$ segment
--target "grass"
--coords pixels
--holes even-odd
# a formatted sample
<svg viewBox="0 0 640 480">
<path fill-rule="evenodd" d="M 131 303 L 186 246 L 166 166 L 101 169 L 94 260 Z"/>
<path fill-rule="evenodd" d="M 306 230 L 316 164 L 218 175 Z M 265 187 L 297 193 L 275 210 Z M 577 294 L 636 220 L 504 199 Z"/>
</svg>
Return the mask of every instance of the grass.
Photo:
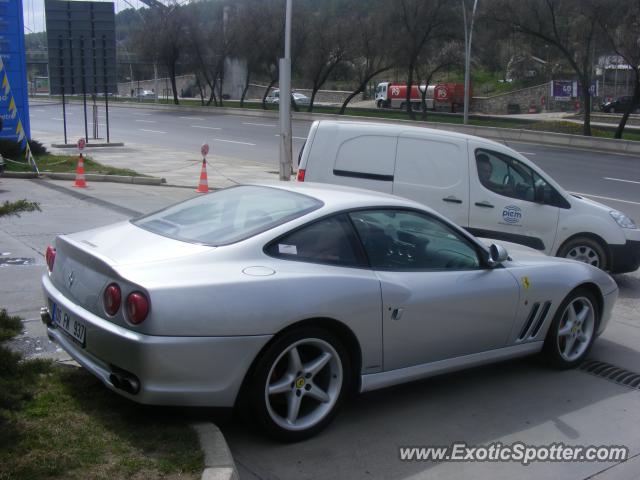
<svg viewBox="0 0 640 480">
<path fill-rule="evenodd" d="M 6 216 L 10 216 L 14 215 L 19 217 L 20 213 L 37 211 L 41 211 L 38 203 L 34 202 L 30 202 L 25 199 L 21 200 L 11 202 L 6 201 L 0 205 L 0 217 Z M 0 338 L 0 342 L 5 339 Z"/>
<path fill-rule="evenodd" d="M 0 480 L 27 479 L 102 479 L 106 480 L 159 478 L 168 479 L 199 479 L 203 468 L 203 457 L 195 431 L 166 409 L 140 406 L 113 393 L 85 370 L 67 365 L 57 365 L 45 360 L 22 360 L 20 355 L 0 344 Z M 20 318 L 7 315 L 6 310 L 0 310 L 0 330 L 5 340 L 21 330 Z"/>
<path fill-rule="evenodd" d="M 166 410 L 140 406 L 113 393 L 87 372 L 76 367 L 59 365 L 53 366 L 37 380 L 34 397 L 12 416 L 15 427 L 11 433 L 0 432 L 0 479 L 94 479 L 200 478 L 203 467 L 203 457 L 195 431 L 178 419 L 173 419 Z"/>
<path fill-rule="evenodd" d="M 78 155 L 53 155 L 49 154 L 36 157 L 36 162 L 41 172 L 71 173 L 75 172 L 77 167 L 78 159 Z M 85 156 L 84 161 L 85 173 L 91 173 L 109 175 L 140 176 L 146 176 L 130 169 L 120 168 L 108 166 L 95 161 Z M 6 162 L 5 167 L 6 171 L 21 172 L 29 172 L 33 171 L 30 165 L 26 163 Z"/>
</svg>

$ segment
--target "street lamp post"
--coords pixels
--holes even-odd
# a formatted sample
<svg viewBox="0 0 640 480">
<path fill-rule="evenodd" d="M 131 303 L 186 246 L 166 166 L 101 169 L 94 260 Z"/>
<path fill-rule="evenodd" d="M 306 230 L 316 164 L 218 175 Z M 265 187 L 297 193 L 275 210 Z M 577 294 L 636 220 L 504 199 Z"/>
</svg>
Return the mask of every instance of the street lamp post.
<svg viewBox="0 0 640 480">
<path fill-rule="evenodd" d="M 470 78 L 470 68 L 471 46 L 474 21 L 477 4 L 478 0 L 474 0 L 473 8 L 470 23 L 470 29 L 467 25 L 467 18 L 465 0 L 462 0 L 463 14 L 465 33 L 465 62 L 464 109 L 464 118 L 463 122 L 466 126 L 468 122 L 469 106 L 470 94 L 469 96 Z"/>
<path fill-rule="evenodd" d="M 280 59 L 279 68 L 279 100 L 280 139 L 279 174 L 280 180 L 290 181 L 292 169 L 292 141 L 290 108 L 291 102 L 291 24 L 292 0 L 287 0 L 286 5 L 285 28 L 285 47 L 284 58 Z"/>
</svg>

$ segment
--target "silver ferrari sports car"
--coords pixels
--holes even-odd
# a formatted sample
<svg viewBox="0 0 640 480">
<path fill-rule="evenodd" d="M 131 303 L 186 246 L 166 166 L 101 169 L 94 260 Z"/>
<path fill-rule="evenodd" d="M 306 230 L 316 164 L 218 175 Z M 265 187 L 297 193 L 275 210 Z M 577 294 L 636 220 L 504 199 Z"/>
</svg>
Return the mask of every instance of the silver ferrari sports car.
<svg viewBox="0 0 640 480">
<path fill-rule="evenodd" d="M 188 200 L 155 213 L 110 226 L 58 237 L 46 253 L 48 272 L 42 277 L 46 306 L 41 313 L 50 337 L 110 389 L 143 404 L 229 407 L 241 404 L 269 434 L 289 442 L 312 436 L 330 422 L 342 401 L 350 392 L 363 392 L 480 364 L 539 353 L 561 369 L 578 365 L 607 325 L 619 289 L 605 272 L 584 263 L 524 253 L 510 257 L 502 246 L 487 247 L 465 231 L 421 204 L 389 195 L 344 187 L 306 183 L 238 186 Z"/>
</svg>

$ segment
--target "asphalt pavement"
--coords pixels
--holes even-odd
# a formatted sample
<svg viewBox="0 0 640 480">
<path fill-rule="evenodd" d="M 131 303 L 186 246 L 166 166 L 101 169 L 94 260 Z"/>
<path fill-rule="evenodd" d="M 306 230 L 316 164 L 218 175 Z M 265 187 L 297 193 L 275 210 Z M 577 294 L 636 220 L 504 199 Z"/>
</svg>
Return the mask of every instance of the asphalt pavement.
<svg viewBox="0 0 640 480">
<path fill-rule="evenodd" d="M 229 419 L 219 424 L 231 449 L 242 479 L 356 479 L 360 478 L 445 479 L 471 478 L 488 479 L 637 479 L 640 474 L 640 391 L 577 370 L 561 371 L 552 370 L 532 359 L 525 359 L 480 368 L 361 395 L 349 401 L 328 429 L 313 439 L 292 446 L 273 442 L 235 420 Z M 123 220 L 138 213 L 144 213 L 195 195 L 192 188 L 93 183 L 85 190 L 73 189 L 70 182 L 1 178 L 0 183 L 0 201 L 26 198 L 40 203 L 42 211 L 0 220 L 0 286 L 0 304 L 27 319 L 25 333 L 17 342 L 30 355 L 52 355 L 64 360 L 64 354 L 48 341 L 38 317 L 39 308 L 43 303 L 39 280 L 45 269 L 42 252 L 57 234 L 74 232 Z M 526 466 L 511 462 L 496 463 L 404 462 L 399 459 L 399 447 L 446 445 L 460 440 L 470 445 L 523 442 L 529 445 L 547 445 L 558 441 L 568 445 L 626 445 L 632 458 L 623 464 L 605 463 L 536 463 Z M 597 340 L 590 356 L 638 373 L 640 361 L 640 272 L 614 277 L 620 288 L 620 298 L 615 307 L 612 320 L 602 337 Z"/>
</svg>

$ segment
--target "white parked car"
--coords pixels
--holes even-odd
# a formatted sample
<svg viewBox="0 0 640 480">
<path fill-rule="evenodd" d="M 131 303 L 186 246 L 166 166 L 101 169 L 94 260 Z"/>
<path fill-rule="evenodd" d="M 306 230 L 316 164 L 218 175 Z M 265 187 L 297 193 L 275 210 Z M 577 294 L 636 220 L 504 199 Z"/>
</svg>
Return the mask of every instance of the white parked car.
<svg viewBox="0 0 640 480">
<path fill-rule="evenodd" d="M 309 97 L 305 95 L 298 92 L 292 92 L 292 99 L 295 100 L 296 104 L 300 106 L 305 106 L 309 105 L 310 101 Z M 280 91 L 276 89 L 269 93 L 269 95 L 265 98 L 266 103 L 275 104 L 279 104 L 279 95 Z"/>
<path fill-rule="evenodd" d="M 499 143 L 469 135 L 398 124 L 328 121 L 314 121 L 300 157 L 298 180 L 347 185 L 390 193 L 416 200 L 438 211 L 477 236 L 503 240 L 528 246 L 552 255 L 582 261 L 613 273 L 634 272 L 640 265 L 640 231 L 634 221 L 621 212 L 591 200 L 567 192 L 547 174 L 521 154 Z"/>
</svg>

